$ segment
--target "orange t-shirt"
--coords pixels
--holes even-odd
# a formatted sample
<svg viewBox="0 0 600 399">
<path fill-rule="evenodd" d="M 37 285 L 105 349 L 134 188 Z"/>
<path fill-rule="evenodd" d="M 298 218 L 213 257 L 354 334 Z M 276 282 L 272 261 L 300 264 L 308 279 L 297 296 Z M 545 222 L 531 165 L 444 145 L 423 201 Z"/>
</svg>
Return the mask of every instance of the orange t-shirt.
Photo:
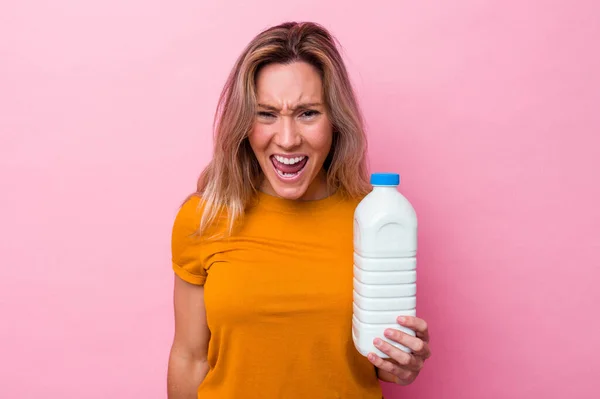
<svg viewBox="0 0 600 399">
<path fill-rule="evenodd" d="M 208 350 L 209 371 L 198 390 L 198 397 L 204 399 L 270 399 L 383 398 L 373 365 L 355 349 L 351 335 L 353 276 L 353 250 L 352 241 L 353 213 L 358 201 L 344 199 L 340 194 L 316 201 L 291 201 L 260 193 L 255 204 L 248 209 L 239 228 L 229 238 L 213 240 L 193 238 L 189 235 L 198 227 L 201 214 L 198 197 L 193 197 L 182 206 L 174 221 L 172 240 L 173 271 L 184 280 L 194 284 L 204 284 L 207 321 L 211 334 Z M 226 228 L 225 223 L 217 222 L 218 228 Z"/>
</svg>

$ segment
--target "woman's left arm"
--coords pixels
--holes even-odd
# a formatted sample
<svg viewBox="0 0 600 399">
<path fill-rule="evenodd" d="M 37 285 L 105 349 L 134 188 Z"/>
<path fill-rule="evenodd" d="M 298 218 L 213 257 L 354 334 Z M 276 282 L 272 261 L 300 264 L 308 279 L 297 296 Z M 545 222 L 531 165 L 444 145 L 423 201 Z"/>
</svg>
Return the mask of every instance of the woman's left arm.
<svg viewBox="0 0 600 399">
<path fill-rule="evenodd" d="M 371 352 L 367 358 L 376 366 L 378 378 L 383 381 L 390 382 L 401 385 L 406 385 L 410 384 L 415 380 L 422 368 L 425 360 L 431 356 L 429 344 L 429 333 L 427 323 L 422 319 L 416 317 L 406 316 L 402 316 L 397 319 L 399 324 L 416 332 L 416 337 L 395 329 L 389 329 L 384 332 L 385 336 L 389 339 L 403 345 L 411 350 L 411 353 L 405 352 L 393 346 L 381 339 L 375 339 L 374 344 L 381 351 L 389 356 L 389 359 L 384 359 Z"/>
</svg>

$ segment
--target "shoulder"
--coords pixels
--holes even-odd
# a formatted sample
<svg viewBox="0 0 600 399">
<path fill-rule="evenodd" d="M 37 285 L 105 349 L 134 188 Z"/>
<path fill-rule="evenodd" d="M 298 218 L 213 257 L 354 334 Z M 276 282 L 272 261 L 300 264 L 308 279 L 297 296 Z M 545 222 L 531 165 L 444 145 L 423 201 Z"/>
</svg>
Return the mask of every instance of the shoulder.
<svg viewBox="0 0 600 399">
<path fill-rule="evenodd" d="M 353 196 L 346 194 L 342 194 L 341 198 L 340 199 L 340 204 L 348 209 L 350 209 L 354 210 L 362 200 L 365 196 Z"/>
<path fill-rule="evenodd" d="M 210 237 L 214 238 L 222 235 L 226 232 L 228 224 L 228 213 L 226 207 L 221 205 L 210 205 L 204 199 L 200 193 L 193 193 L 186 198 L 180 205 L 175 217 L 173 224 L 173 240 L 188 240 L 193 239 L 197 241 L 205 241 Z M 206 224 L 201 231 L 201 224 Z"/>
<path fill-rule="evenodd" d="M 209 259 L 212 253 L 217 252 L 221 249 L 221 241 L 213 239 L 215 233 L 222 231 L 225 224 L 222 216 L 217 216 L 210 221 L 207 229 L 200 230 L 202 220 L 208 210 L 207 204 L 200 194 L 194 193 L 186 198 L 180 205 L 173 222 L 171 240 L 171 250 L 173 269 L 177 275 L 186 281 L 195 284 L 204 284 L 208 274 Z"/>
<path fill-rule="evenodd" d="M 188 243 L 198 239 L 199 235 L 199 229 L 204 210 L 204 202 L 199 194 L 192 194 L 183 200 L 176 212 L 172 225 L 172 240 L 175 245 L 185 242 Z"/>
<path fill-rule="evenodd" d="M 174 255 L 178 255 L 183 252 L 189 247 L 199 242 L 198 236 L 198 232 L 203 212 L 203 202 L 200 195 L 192 194 L 185 199 L 179 206 L 172 224 L 171 240 L 172 248 Z"/>
<path fill-rule="evenodd" d="M 190 195 L 180 205 L 174 220 L 172 228 L 171 241 L 172 268 L 178 276 L 189 283 L 203 285 L 206 279 L 206 273 L 203 264 L 203 253 L 202 246 L 197 234 L 203 210 L 200 195 Z"/>
<path fill-rule="evenodd" d="M 196 230 L 198 229 L 204 208 L 203 202 L 200 194 L 195 193 L 188 196 L 179 207 L 174 220 L 174 228 L 190 230 Z"/>
</svg>

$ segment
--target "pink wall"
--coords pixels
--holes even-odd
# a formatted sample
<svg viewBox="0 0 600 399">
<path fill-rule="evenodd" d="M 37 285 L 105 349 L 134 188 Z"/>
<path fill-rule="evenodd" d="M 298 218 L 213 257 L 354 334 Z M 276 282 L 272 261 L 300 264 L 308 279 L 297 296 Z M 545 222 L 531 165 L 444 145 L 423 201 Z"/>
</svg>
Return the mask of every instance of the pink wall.
<svg viewBox="0 0 600 399">
<path fill-rule="evenodd" d="M 21 0 L 0 4 L 0 316 L 0 398 L 165 398 L 165 365 L 172 333 L 170 227 L 179 201 L 194 187 L 195 178 L 209 157 L 212 114 L 220 88 L 235 57 L 247 41 L 262 28 L 288 19 L 311 19 L 326 24 L 340 38 L 368 120 L 373 170 L 395 170 L 403 174 L 403 189 L 419 211 L 421 226 L 419 311 L 431 324 L 434 354 L 416 383 L 406 388 L 384 387 L 389 398 L 487 398 L 596 398 L 600 396 L 598 323 L 600 244 L 600 111 L 598 1 L 370 1 L 352 10 L 344 1 L 242 2 L 108 0 L 102 2 Z"/>
</svg>

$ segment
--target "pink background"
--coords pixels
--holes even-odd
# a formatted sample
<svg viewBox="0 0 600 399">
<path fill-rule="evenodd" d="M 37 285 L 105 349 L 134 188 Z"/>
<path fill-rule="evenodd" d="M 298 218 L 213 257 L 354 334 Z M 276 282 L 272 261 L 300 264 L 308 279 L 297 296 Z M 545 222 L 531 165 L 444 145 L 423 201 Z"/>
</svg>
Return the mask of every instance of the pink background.
<svg viewBox="0 0 600 399">
<path fill-rule="evenodd" d="M 388 398 L 545 398 L 600 398 L 599 366 L 600 240 L 600 56 L 600 4 L 596 1 L 369 1 L 352 8 L 346 1 L 244 2 L 137 0 L 104 2 L 20 0 L 0 4 L 0 344 L 0 398 L 165 398 L 165 369 L 172 332 L 170 229 L 179 202 L 195 186 L 195 179 L 210 155 L 212 115 L 220 88 L 233 62 L 247 41 L 262 28 L 290 19 L 323 22 L 340 40 L 369 125 L 371 163 L 373 171 L 397 171 L 403 175 L 402 190 L 414 203 L 420 217 L 419 312 L 431 325 L 433 356 L 412 387 L 384 387 Z"/>
</svg>

